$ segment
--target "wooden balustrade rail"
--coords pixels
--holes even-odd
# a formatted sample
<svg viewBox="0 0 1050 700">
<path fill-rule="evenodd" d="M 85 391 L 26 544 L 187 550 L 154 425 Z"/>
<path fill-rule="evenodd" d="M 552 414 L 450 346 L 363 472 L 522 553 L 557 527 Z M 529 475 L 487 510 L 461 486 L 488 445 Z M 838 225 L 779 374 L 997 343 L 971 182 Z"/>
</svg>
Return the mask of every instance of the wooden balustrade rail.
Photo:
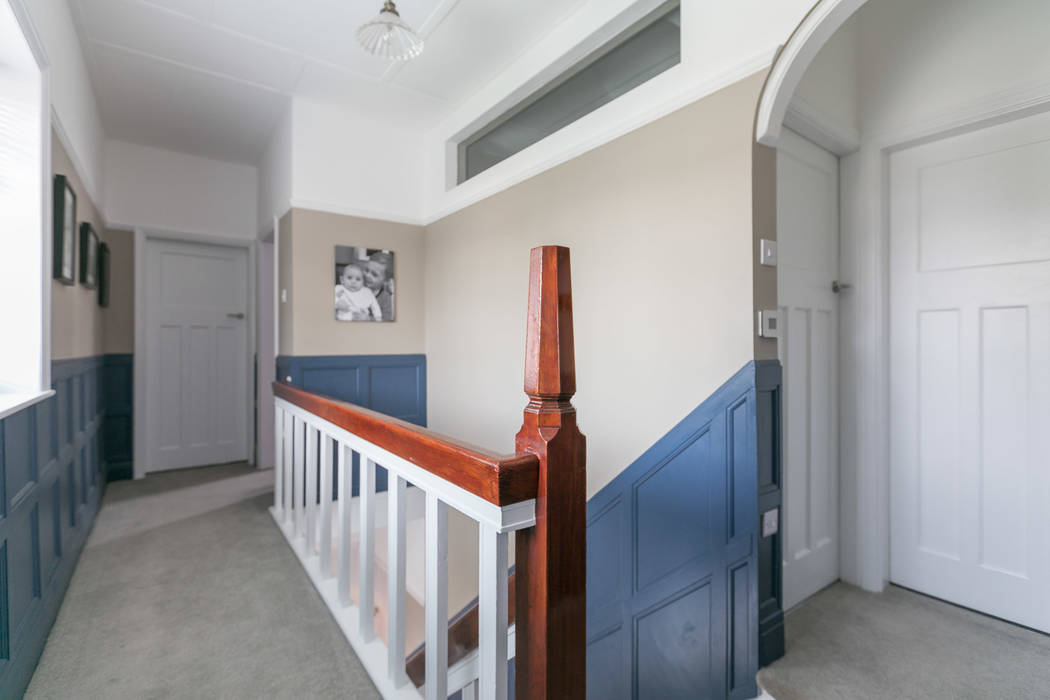
<svg viewBox="0 0 1050 700">
<path fill-rule="evenodd" d="M 569 249 L 547 245 L 531 250 L 524 389 L 529 398 L 513 455 L 502 456 L 346 402 L 275 382 L 279 453 L 273 512 L 335 616 L 377 683 L 383 683 L 389 697 L 418 697 L 407 677 L 419 682 L 422 667 L 427 700 L 444 700 L 448 695 L 450 650 L 477 645 L 479 675 L 455 680 L 472 684 L 481 698 L 507 698 L 508 618 L 515 623 L 515 696 L 520 700 L 583 700 L 586 694 L 585 643 L 586 504 L 585 442 L 570 399 L 576 393 Z M 430 481 L 429 474 L 440 478 L 426 488 L 426 651 L 406 660 L 403 651 L 405 615 L 397 602 L 404 597 L 405 483 Z M 462 511 L 467 500 L 484 507 L 472 511 L 479 526 L 479 604 L 449 629 L 447 623 L 447 510 L 450 505 Z M 401 641 L 387 647 L 388 659 L 374 657 L 373 635 L 374 470 L 388 457 L 396 480 L 388 502 L 388 562 L 399 562 L 389 580 L 392 615 L 388 617 L 388 638 Z M 363 449 L 361 473 L 359 607 L 350 606 L 350 471 L 342 470 L 338 504 L 338 561 L 333 572 L 327 549 L 331 545 L 332 440 L 317 441 L 318 430 L 346 433 L 339 447 L 341 459 Z M 508 535 L 516 536 L 515 575 L 508 581 Z M 318 548 L 314 493 L 321 496 L 320 559 L 313 558 Z M 517 510 L 527 510 L 528 520 L 512 517 Z M 460 487 L 472 496 L 448 488 L 444 482 Z M 322 582 L 336 575 L 336 587 Z"/>
<path fill-rule="evenodd" d="M 536 455 L 526 452 L 510 455 L 499 455 L 383 414 L 333 398 L 300 389 L 285 382 L 273 382 L 275 395 L 400 457 L 500 507 L 536 498 L 539 460 Z"/>
</svg>

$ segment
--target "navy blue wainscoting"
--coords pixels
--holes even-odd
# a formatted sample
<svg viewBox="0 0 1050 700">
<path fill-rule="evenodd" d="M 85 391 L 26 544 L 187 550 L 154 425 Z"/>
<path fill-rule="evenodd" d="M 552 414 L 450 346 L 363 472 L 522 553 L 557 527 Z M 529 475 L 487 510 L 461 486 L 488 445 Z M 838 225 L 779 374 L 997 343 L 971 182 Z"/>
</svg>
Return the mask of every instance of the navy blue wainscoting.
<svg viewBox="0 0 1050 700">
<path fill-rule="evenodd" d="M 425 427 L 426 423 L 426 358 L 421 353 L 398 355 L 281 356 L 276 359 L 277 379 L 284 380 L 310 391 L 337 398 Z M 377 491 L 386 491 L 386 470 L 377 470 L 376 483 Z M 357 494 L 357 458 L 355 454 L 352 496 Z"/>
<path fill-rule="evenodd" d="M 103 357 L 102 390 L 105 413 L 102 427 L 103 441 L 103 456 L 106 467 L 106 481 L 133 478 L 133 409 L 133 354 L 107 354 Z"/>
<path fill-rule="evenodd" d="M 67 587 L 75 563 L 97 511 L 103 480 L 101 469 L 100 434 L 103 417 L 103 401 L 100 389 L 103 371 L 102 357 L 55 361 L 52 366 L 52 385 L 57 395 L 0 421 L 0 698 L 20 697 L 28 684 Z"/>
<path fill-rule="evenodd" d="M 757 408 L 759 378 L 767 369 L 750 362 L 587 503 L 587 697 L 608 699 L 648 697 L 666 699 L 751 698 L 757 695 L 759 578 L 758 461 L 760 453 Z"/>
<path fill-rule="evenodd" d="M 758 538 L 759 599 L 759 667 L 766 666 L 784 655 L 785 649 L 784 617 L 782 607 L 782 544 L 779 525 L 782 502 L 782 436 L 781 427 L 782 369 L 778 360 L 756 362 L 756 407 L 758 435 L 758 502 L 760 515 L 773 510 L 777 511 L 778 526 L 775 534 Z"/>
</svg>

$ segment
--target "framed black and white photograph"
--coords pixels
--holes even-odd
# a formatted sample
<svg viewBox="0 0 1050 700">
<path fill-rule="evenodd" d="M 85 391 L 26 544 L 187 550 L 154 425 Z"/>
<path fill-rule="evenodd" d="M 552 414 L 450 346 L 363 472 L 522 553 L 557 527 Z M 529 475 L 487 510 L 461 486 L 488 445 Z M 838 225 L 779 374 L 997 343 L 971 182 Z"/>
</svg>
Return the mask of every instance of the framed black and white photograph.
<svg viewBox="0 0 1050 700">
<path fill-rule="evenodd" d="M 335 246 L 335 318 L 339 321 L 395 321 L 395 283 L 394 252 L 386 250 L 347 246 Z"/>
<path fill-rule="evenodd" d="M 98 265 L 99 237 L 89 222 L 82 222 L 80 229 L 80 284 L 90 289 L 96 288 L 98 281 Z"/>
<path fill-rule="evenodd" d="M 76 220 L 76 195 L 66 176 L 59 174 L 54 176 L 53 191 L 53 277 L 67 285 L 75 285 Z"/>
<path fill-rule="evenodd" d="M 98 250 L 98 302 L 99 306 L 105 308 L 109 306 L 110 254 L 109 246 L 105 243 L 100 243 Z"/>
</svg>

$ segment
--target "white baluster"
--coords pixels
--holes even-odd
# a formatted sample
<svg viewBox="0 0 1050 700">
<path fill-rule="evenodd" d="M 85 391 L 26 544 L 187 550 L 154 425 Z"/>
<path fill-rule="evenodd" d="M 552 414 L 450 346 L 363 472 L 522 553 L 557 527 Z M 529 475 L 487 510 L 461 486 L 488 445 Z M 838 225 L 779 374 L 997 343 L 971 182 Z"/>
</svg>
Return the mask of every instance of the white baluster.
<svg viewBox="0 0 1050 700">
<path fill-rule="evenodd" d="M 293 479 L 293 533 L 297 538 L 303 534 L 303 512 L 305 485 L 304 480 L 304 433 L 305 423 L 300 417 L 293 417 L 293 466 L 294 470 Z"/>
<path fill-rule="evenodd" d="M 282 521 L 286 527 L 292 524 L 294 496 L 293 482 L 294 476 L 293 450 L 294 436 L 293 431 L 294 419 L 291 413 L 285 412 L 283 416 L 282 444 L 283 448 L 283 473 L 284 485 L 283 494 L 284 504 L 282 515 Z"/>
<path fill-rule="evenodd" d="M 405 660 L 406 530 L 406 509 L 405 505 L 406 481 L 391 471 L 388 475 L 388 512 L 387 516 L 388 562 L 388 604 L 387 627 L 388 661 L 388 676 L 395 687 L 399 687 L 406 682 Z"/>
<path fill-rule="evenodd" d="M 362 638 L 366 643 L 374 639 L 374 560 L 375 482 L 376 466 L 372 459 L 363 456 L 360 468 L 359 493 L 359 512 L 360 516 L 359 537 L 359 630 Z"/>
<path fill-rule="evenodd" d="M 318 463 L 317 459 L 318 431 L 314 426 L 308 423 L 306 427 L 306 460 L 305 467 L 306 505 L 305 509 L 306 517 L 306 542 L 307 552 L 311 554 L 316 551 L 317 479 Z"/>
<path fill-rule="evenodd" d="M 508 651 L 507 647 L 508 603 L 508 534 L 498 532 L 491 525 L 480 523 L 479 528 L 479 691 L 481 700 L 506 700 L 508 693 Z"/>
<path fill-rule="evenodd" d="M 283 497 L 283 463 L 282 465 L 283 451 L 282 441 L 283 433 L 283 412 L 279 406 L 275 403 L 274 410 L 275 415 L 274 434 L 274 456 L 275 460 L 274 469 L 274 508 L 277 514 L 279 521 L 283 519 L 284 515 L 283 510 L 284 506 Z"/>
<path fill-rule="evenodd" d="M 320 534 L 319 538 L 320 558 L 320 567 L 323 578 L 327 579 L 332 577 L 331 562 L 331 533 L 333 457 L 333 439 L 321 431 L 321 456 L 320 465 L 321 473 L 320 496 Z"/>
<path fill-rule="evenodd" d="M 352 463 L 353 453 L 352 449 L 340 442 L 339 463 L 338 523 L 337 543 L 338 547 L 337 574 L 337 586 L 340 603 L 344 606 L 348 606 L 352 603 L 350 594 L 351 540 Z"/>
<path fill-rule="evenodd" d="M 426 580 L 425 613 L 425 700 L 447 700 L 448 670 L 447 560 L 448 554 L 447 532 L 448 506 L 432 493 L 428 493 L 426 505 Z"/>
</svg>

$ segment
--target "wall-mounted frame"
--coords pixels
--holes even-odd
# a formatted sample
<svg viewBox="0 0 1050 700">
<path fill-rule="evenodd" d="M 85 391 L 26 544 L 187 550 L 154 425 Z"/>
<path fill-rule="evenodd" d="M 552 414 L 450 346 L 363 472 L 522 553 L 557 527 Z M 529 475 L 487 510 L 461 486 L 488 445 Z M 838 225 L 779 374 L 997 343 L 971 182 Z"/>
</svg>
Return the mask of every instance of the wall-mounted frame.
<svg viewBox="0 0 1050 700">
<path fill-rule="evenodd" d="M 98 252 L 98 302 L 100 307 L 107 308 L 109 305 L 110 262 L 110 251 L 107 243 L 101 243 Z"/>
<path fill-rule="evenodd" d="M 83 222 L 80 227 L 80 284 L 90 289 L 96 288 L 98 283 L 98 258 L 100 239 L 89 222 Z"/>
<path fill-rule="evenodd" d="M 66 176 L 58 174 L 54 176 L 53 193 L 53 277 L 67 285 L 75 285 L 76 225 L 76 194 Z"/>
</svg>

